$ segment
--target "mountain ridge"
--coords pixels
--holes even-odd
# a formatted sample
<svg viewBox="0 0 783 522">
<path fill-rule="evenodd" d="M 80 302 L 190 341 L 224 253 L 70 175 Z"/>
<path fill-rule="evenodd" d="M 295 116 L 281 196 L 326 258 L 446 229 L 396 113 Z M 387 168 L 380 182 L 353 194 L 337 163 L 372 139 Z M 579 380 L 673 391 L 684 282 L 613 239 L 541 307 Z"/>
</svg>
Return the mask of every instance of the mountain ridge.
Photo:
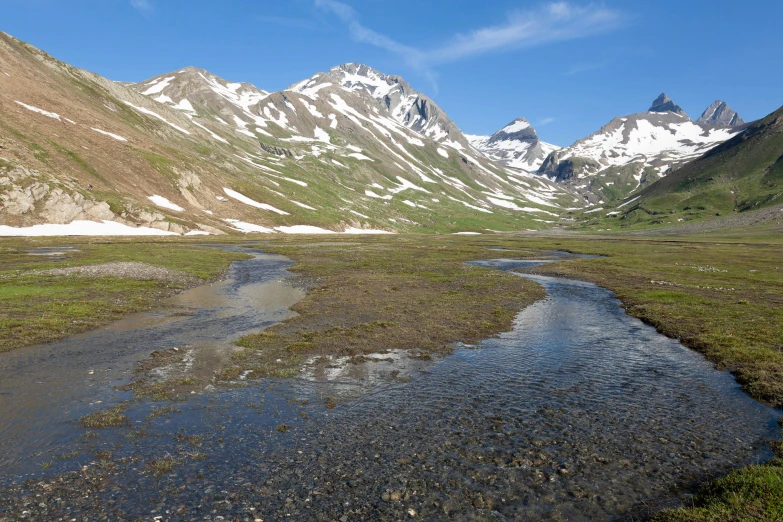
<svg viewBox="0 0 783 522">
<path fill-rule="evenodd" d="M 230 82 L 192 66 L 128 86 L 65 64 L 11 36 L 0 37 L 0 175 L 1 234 L 33 233 L 32 227 L 86 222 L 143 233 L 234 233 L 240 231 L 276 232 L 413 231 L 514 230 L 544 226 L 566 205 L 574 205 L 574 197 L 547 180 L 522 178 L 474 151 L 457 127 L 434 102 L 408 85 L 357 66 L 331 69 L 340 85 L 325 85 L 316 78 L 308 92 L 281 91 L 271 93 L 241 82 Z M 364 84 L 380 82 L 387 86 L 382 96 Z M 311 77 L 299 87 L 307 90 Z"/>
<path fill-rule="evenodd" d="M 666 176 L 668 172 L 698 157 L 711 148 L 727 140 L 743 130 L 743 124 L 735 126 L 694 122 L 666 94 L 661 94 L 653 102 L 648 111 L 615 118 L 588 137 L 578 140 L 571 145 L 550 153 L 539 168 L 538 174 L 570 186 L 577 191 L 588 204 L 597 204 L 622 198 L 646 187 Z"/>
</svg>

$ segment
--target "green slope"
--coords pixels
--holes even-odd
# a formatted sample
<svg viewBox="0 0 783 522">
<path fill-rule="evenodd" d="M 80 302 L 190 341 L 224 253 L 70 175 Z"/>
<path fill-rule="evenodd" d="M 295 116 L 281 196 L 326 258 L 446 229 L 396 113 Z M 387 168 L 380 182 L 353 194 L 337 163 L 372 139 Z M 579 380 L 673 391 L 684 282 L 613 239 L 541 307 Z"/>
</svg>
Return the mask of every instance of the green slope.
<svg viewBox="0 0 783 522">
<path fill-rule="evenodd" d="M 664 226 L 691 221 L 698 221 L 761 209 L 770 206 L 783 204 L 783 107 L 751 125 L 746 131 L 711 150 L 701 157 L 687 164 L 641 191 L 636 199 L 616 208 L 616 216 L 609 215 L 611 209 L 584 215 L 588 221 L 584 224 L 590 228 L 620 228 L 653 226 Z"/>
</svg>

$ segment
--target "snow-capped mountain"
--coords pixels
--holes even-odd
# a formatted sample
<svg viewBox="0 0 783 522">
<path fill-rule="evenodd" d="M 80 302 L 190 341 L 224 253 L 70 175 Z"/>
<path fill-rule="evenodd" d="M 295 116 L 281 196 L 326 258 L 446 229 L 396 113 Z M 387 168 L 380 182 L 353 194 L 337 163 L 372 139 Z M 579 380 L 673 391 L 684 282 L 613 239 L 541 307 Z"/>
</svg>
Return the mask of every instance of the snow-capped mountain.
<svg viewBox="0 0 783 522">
<path fill-rule="evenodd" d="M 738 113 L 730 108 L 726 102 L 720 100 L 716 100 L 702 114 L 697 121 L 697 123 L 719 127 L 735 126 L 744 125 L 745 123 Z"/>
<path fill-rule="evenodd" d="M 24 233 L 35 224 L 68 228 L 73 220 L 89 221 L 94 227 L 143 233 L 229 233 L 237 231 L 275 232 L 408 231 L 516 230 L 537 227 L 556 218 L 561 209 L 580 203 L 573 194 L 545 178 L 532 178 L 507 169 L 474 150 L 459 129 L 432 100 L 411 88 L 403 79 L 351 63 L 314 76 L 280 92 L 267 92 L 246 83 L 230 82 L 197 68 L 186 68 L 136 84 L 117 83 L 61 62 L 35 48 L 0 32 L 0 180 L 0 233 Z"/>
<path fill-rule="evenodd" d="M 332 68 L 329 72 L 317 74 L 288 88 L 287 91 L 295 92 L 314 99 L 318 99 L 318 93 L 325 90 L 327 99 L 334 94 L 346 91 L 368 95 L 378 103 L 388 117 L 401 125 L 437 142 L 448 145 L 459 150 L 467 147 L 468 143 L 456 124 L 450 120 L 443 110 L 425 95 L 414 90 L 405 80 L 398 76 L 384 74 L 368 66 L 354 63 L 349 63 Z"/>
<path fill-rule="evenodd" d="M 541 141 L 532 125 L 525 118 L 521 117 L 515 120 L 490 136 L 466 135 L 472 146 L 489 158 L 509 167 L 528 172 L 537 171 L 546 157 L 552 152 L 559 149 L 560 147 Z"/>
<path fill-rule="evenodd" d="M 593 203 L 622 197 L 653 182 L 666 174 L 669 170 L 700 156 L 717 145 L 724 142 L 743 130 L 742 125 L 709 124 L 691 121 L 680 107 L 663 93 L 653 103 L 648 112 L 634 114 L 614 119 L 595 133 L 567 147 L 551 153 L 544 162 L 538 172 L 558 182 L 567 184 L 575 189 L 588 201 Z M 735 121 L 741 121 L 737 115 Z"/>
</svg>

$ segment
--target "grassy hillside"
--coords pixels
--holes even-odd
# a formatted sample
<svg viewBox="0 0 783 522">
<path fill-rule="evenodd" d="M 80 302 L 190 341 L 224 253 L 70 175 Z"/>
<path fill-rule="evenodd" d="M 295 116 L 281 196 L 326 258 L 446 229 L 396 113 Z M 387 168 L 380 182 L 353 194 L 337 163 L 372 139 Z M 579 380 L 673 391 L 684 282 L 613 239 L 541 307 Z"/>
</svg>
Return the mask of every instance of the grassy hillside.
<svg viewBox="0 0 783 522">
<path fill-rule="evenodd" d="M 641 191 L 638 198 L 616 208 L 617 214 L 611 215 L 609 208 L 582 215 L 588 228 L 615 228 L 668 226 L 690 221 L 700 221 L 722 216 L 751 211 L 783 203 L 783 107 L 750 126 L 745 132 L 712 149 L 702 157 L 687 164 Z"/>
</svg>

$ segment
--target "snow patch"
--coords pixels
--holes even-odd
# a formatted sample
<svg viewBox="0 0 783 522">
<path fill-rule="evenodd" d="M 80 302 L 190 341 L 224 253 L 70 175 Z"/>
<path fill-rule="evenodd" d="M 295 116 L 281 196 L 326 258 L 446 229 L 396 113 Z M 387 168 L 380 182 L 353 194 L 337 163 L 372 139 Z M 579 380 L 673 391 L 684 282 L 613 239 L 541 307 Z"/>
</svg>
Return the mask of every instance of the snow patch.
<svg viewBox="0 0 783 522">
<path fill-rule="evenodd" d="M 133 227 L 117 222 L 105 220 L 101 222 L 78 220 L 67 224 L 43 224 L 26 227 L 12 227 L 0 224 L 0 236 L 28 237 L 57 236 L 142 236 L 165 235 L 178 235 L 175 233 L 147 227 Z"/>
<path fill-rule="evenodd" d="M 121 136 L 96 128 L 92 128 L 92 130 L 99 133 L 110 137 L 116 140 L 124 142 L 127 142 L 127 139 Z"/>
<path fill-rule="evenodd" d="M 151 202 L 160 207 L 165 208 L 179 212 L 183 212 L 185 210 L 178 205 L 177 205 L 166 198 L 158 195 L 153 195 L 148 197 Z"/>
<path fill-rule="evenodd" d="M 226 194 L 231 197 L 241 202 L 253 207 L 274 212 L 283 215 L 289 215 L 289 213 L 278 209 L 270 205 L 258 202 L 247 197 L 240 193 L 228 188 L 224 187 L 223 189 Z"/>
<path fill-rule="evenodd" d="M 366 229 L 350 227 L 344 230 L 343 233 L 348 234 L 370 234 L 374 235 L 385 234 L 394 234 L 397 232 L 383 230 L 379 229 Z"/>
<path fill-rule="evenodd" d="M 335 234 L 336 232 L 329 230 L 313 226 L 305 225 L 296 225 L 292 226 L 286 226 L 274 227 L 277 231 L 288 234 Z"/>
<path fill-rule="evenodd" d="M 149 83 L 150 87 L 145 91 L 141 93 L 147 96 L 160 93 L 169 85 L 171 81 L 177 77 L 172 76 L 162 79 L 154 80 L 153 82 Z"/>
<path fill-rule="evenodd" d="M 247 233 L 257 232 L 266 233 L 274 233 L 275 231 L 269 228 L 254 224 L 240 221 L 235 219 L 224 219 L 224 221 L 228 223 L 236 230 Z"/>
<path fill-rule="evenodd" d="M 14 101 L 19 105 L 33 112 L 55 119 L 60 120 L 60 115 L 52 112 L 47 111 L 31 105 L 26 104 L 20 101 Z"/>
</svg>

